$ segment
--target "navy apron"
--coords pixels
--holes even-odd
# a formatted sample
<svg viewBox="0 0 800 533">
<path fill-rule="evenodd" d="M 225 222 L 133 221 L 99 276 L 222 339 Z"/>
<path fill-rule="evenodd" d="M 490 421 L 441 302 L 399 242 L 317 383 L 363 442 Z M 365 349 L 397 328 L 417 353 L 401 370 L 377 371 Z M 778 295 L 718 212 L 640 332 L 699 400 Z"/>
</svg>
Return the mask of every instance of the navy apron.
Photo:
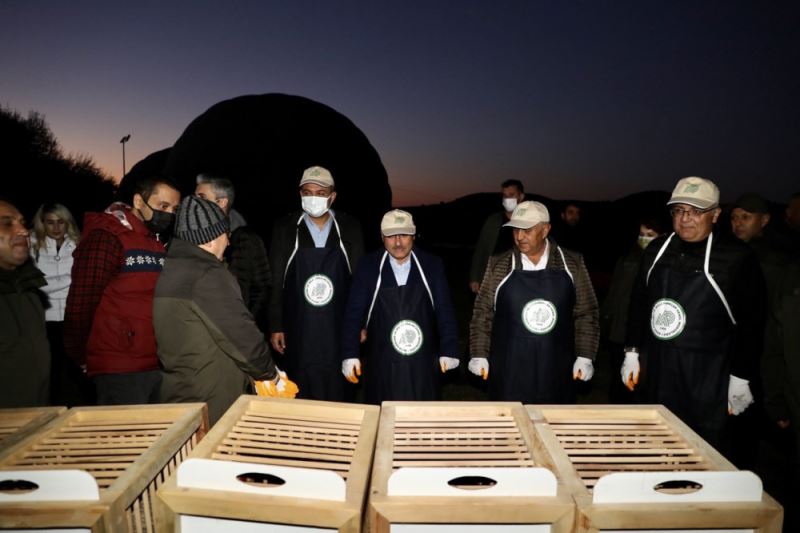
<svg viewBox="0 0 800 533">
<path fill-rule="evenodd" d="M 512 270 L 497 290 L 491 341 L 488 387 L 489 399 L 497 401 L 520 401 L 524 403 L 573 403 L 575 394 L 572 373 L 575 351 L 573 310 L 575 302 L 575 291 L 571 277 L 567 270 L 550 270 L 525 271 L 515 268 L 515 258 L 512 253 Z"/>
<path fill-rule="evenodd" d="M 440 394 L 438 356 L 438 338 L 435 327 L 436 319 L 427 281 L 416 257 L 412 251 L 412 266 L 406 285 L 398 287 L 390 265 L 384 266 L 389 253 L 384 253 L 381 265 L 379 288 L 374 296 L 367 327 L 368 332 L 365 350 L 366 357 L 363 371 L 365 384 L 365 398 L 367 403 L 378 404 L 385 400 L 408 401 L 439 400 Z"/>
<path fill-rule="evenodd" d="M 662 247 L 648 273 L 647 282 L 648 307 L 651 311 L 650 333 L 646 338 L 643 350 L 642 372 L 646 383 L 646 395 L 651 402 L 663 404 L 701 436 L 714 445 L 718 444 L 727 419 L 727 394 L 730 373 L 729 356 L 732 346 L 735 322 L 723 294 L 707 270 L 713 234 L 709 236 L 706 247 L 705 268 L 694 272 L 680 272 L 657 263 L 675 234 L 673 233 Z"/>
<path fill-rule="evenodd" d="M 340 338 L 343 318 L 351 276 L 349 264 L 342 245 L 338 225 L 334 219 L 325 248 L 299 247 L 297 236 L 294 254 L 287 266 L 284 283 L 285 299 L 284 322 L 285 326 L 286 346 L 284 357 L 287 373 L 299 388 L 298 398 L 337 401 L 344 400 L 344 388 L 341 373 Z M 302 216 L 298 221 L 298 233 L 300 224 L 304 223 Z"/>
</svg>

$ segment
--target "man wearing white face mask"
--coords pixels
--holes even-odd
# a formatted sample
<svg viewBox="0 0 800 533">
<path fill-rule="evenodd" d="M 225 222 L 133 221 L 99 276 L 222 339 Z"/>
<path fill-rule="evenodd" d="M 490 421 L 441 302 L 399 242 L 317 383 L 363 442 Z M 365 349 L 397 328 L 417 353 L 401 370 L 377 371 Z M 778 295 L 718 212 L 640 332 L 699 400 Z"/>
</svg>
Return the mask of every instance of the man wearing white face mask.
<svg viewBox="0 0 800 533">
<path fill-rule="evenodd" d="M 503 252 L 512 248 L 514 244 L 512 232 L 507 228 L 503 228 L 504 224 L 510 220 L 511 215 L 518 204 L 525 200 L 524 186 L 519 180 L 510 179 L 502 182 L 501 189 L 503 211 L 494 213 L 487 218 L 482 228 L 473 254 L 470 271 L 469 282 L 470 289 L 473 293 L 478 294 L 485 271 L 489 257 Z"/>
<path fill-rule="evenodd" d="M 298 384 L 302 398 L 336 401 L 344 400 L 344 382 L 340 374 L 341 360 L 339 352 L 342 322 L 352 273 L 364 250 L 362 231 L 357 220 L 340 211 L 330 209 L 336 198 L 335 183 L 332 174 L 324 167 L 314 166 L 305 170 L 299 184 L 302 211 L 296 211 L 277 221 L 273 229 L 269 256 L 274 279 L 269 308 L 270 343 L 277 352 L 285 356 L 282 363 Z"/>
</svg>

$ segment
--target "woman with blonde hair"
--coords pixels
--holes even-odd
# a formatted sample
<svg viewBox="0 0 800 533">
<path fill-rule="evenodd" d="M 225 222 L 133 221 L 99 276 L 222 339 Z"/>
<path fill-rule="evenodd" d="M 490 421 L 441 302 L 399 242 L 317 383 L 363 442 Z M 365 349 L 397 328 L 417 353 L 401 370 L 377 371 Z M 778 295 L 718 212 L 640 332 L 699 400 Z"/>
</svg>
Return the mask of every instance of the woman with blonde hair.
<svg viewBox="0 0 800 533">
<path fill-rule="evenodd" d="M 71 213 L 64 205 L 56 203 L 45 203 L 38 208 L 33 221 L 33 231 L 30 236 L 31 246 L 31 255 L 37 267 L 44 273 L 47 284 L 40 289 L 48 296 L 49 304 L 45 312 L 46 323 L 52 358 L 51 373 L 51 404 L 63 405 L 76 402 L 75 400 L 67 402 L 66 394 L 74 397 L 74 392 L 83 387 L 81 383 L 84 379 L 79 368 L 66 358 L 63 346 L 63 323 L 67 296 L 71 283 L 72 255 L 80 239 L 79 230 Z"/>
</svg>

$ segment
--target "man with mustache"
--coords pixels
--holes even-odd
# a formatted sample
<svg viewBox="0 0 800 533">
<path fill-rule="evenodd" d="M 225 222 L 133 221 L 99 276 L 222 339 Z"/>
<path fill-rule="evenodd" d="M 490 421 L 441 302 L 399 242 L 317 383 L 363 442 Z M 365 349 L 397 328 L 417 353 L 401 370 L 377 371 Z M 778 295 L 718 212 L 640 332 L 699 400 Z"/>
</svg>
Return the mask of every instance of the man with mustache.
<svg viewBox="0 0 800 533">
<path fill-rule="evenodd" d="M 342 372 L 347 380 L 356 384 L 360 375 L 364 374 L 366 402 L 376 404 L 386 400 L 410 401 L 437 400 L 440 395 L 439 373 L 455 368 L 459 365 L 456 321 L 443 264 L 439 258 L 414 246 L 416 227 L 410 213 L 395 209 L 385 214 L 381 223 L 381 232 L 384 248 L 364 256 L 354 275 L 345 315 L 342 337 Z"/>
<path fill-rule="evenodd" d="M 8 202 L 0 200 L 0 408 L 22 407 L 47 405 L 49 396 L 50 354 L 45 325 L 44 304 L 46 297 L 39 289 L 46 284 L 43 274 L 33 264 L 29 257 L 29 234 L 23 217 L 16 207 Z"/>
</svg>

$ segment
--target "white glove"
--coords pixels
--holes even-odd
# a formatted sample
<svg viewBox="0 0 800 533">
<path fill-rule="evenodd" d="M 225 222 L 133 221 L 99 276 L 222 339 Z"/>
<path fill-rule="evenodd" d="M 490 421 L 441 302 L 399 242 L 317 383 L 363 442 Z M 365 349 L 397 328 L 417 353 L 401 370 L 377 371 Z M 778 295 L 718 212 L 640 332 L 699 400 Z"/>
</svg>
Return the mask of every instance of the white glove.
<svg viewBox="0 0 800 533">
<path fill-rule="evenodd" d="M 489 368 L 489 363 L 487 358 L 478 358 L 474 357 L 469 360 L 468 366 L 468 370 L 472 373 L 478 376 L 481 376 L 484 380 L 488 380 Z"/>
<path fill-rule="evenodd" d="M 573 379 L 575 380 L 590 381 L 594 373 L 593 362 L 591 359 L 577 356 L 573 366 Z"/>
<path fill-rule="evenodd" d="M 633 391 L 639 380 L 640 366 L 638 358 L 639 354 L 636 352 L 626 352 L 624 361 L 621 370 L 621 376 L 623 384 L 631 391 Z"/>
<path fill-rule="evenodd" d="M 361 369 L 360 360 L 357 358 L 349 358 L 342 361 L 342 372 L 345 378 L 352 383 L 358 383 L 359 381 L 357 376 L 361 376 Z"/>
<path fill-rule="evenodd" d="M 444 373 L 450 370 L 457 368 L 461 361 L 457 358 L 441 356 L 439 359 L 440 368 L 442 373 Z"/>
<path fill-rule="evenodd" d="M 749 385 L 749 381 L 730 375 L 728 393 L 728 408 L 729 414 L 738 415 L 745 411 L 754 401 Z"/>
</svg>

